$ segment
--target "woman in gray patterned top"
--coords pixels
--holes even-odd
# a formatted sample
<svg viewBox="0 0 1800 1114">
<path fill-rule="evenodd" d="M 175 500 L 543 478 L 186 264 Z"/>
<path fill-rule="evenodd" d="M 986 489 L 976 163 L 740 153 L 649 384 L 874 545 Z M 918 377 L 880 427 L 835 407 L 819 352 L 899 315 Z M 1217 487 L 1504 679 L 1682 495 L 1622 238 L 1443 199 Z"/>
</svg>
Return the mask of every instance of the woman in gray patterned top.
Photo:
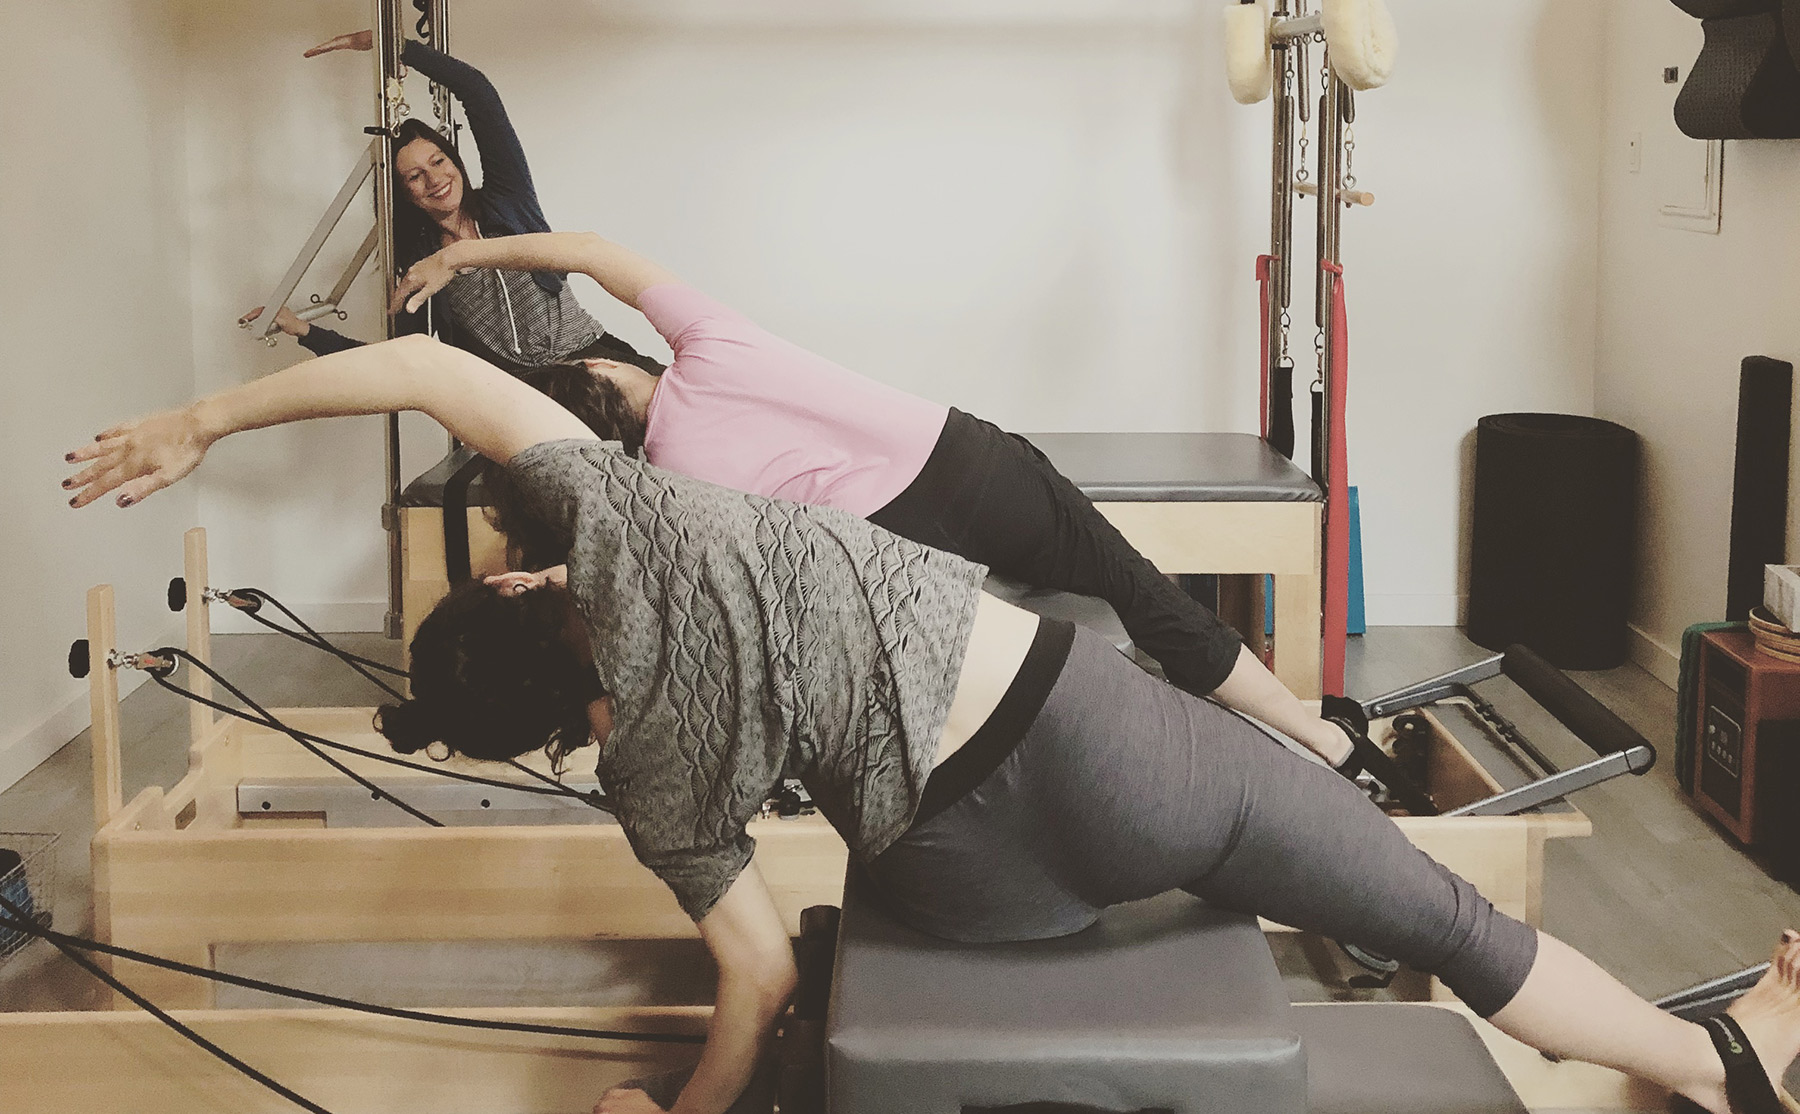
<svg viewBox="0 0 1800 1114">
<path fill-rule="evenodd" d="M 472 757 L 499 757 L 601 740 L 600 774 L 635 853 L 670 886 L 718 961 L 719 984 L 707 1049 L 673 1109 L 686 1114 L 720 1114 L 746 1085 L 796 982 L 792 953 L 744 828 L 785 767 L 794 769 L 901 916 L 927 931 L 969 940 L 1029 939 L 1081 930 L 1105 906 L 1173 889 L 1376 950 L 1432 972 L 1503 1031 L 1544 1051 L 1618 1068 L 1691 1098 L 1716 1114 L 1763 1109 L 1728 1089 L 1722 1056 L 1752 1046 L 1777 1074 L 1800 1052 L 1800 935 L 1786 937 L 1766 980 L 1731 1009 L 1737 1029 L 1716 1054 L 1707 1029 L 1654 1009 L 1570 948 L 1498 912 L 1469 885 L 1416 849 L 1347 780 L 1275 744 L 1237 714 L 1149 677 L 1095 636 L 1025 613 L 981 592 L 981 567 L 898 538 L 845 513 L 731 492 L 631 459 L 541 394 L 477 359 L 420 337 L 329 355 L 170 412 L 111 428 L 67 458 L 87 466 L 63 483 L 80 507 L 110 492 L 126 507 L 193 471 L 213 441 L 234 432 L 313 417 L 420 409 L 509 472 L 570 551 L 564 586 L 517 574 L 459 590 L 422 625 L 413 647 L 414 700 L 382 710 L 383 733 L 408 752 L 435 738 Z M 597 1110 L 614 1114 L 657 1110 L 641 1090 L 603 1095 Z"/>
</svg>

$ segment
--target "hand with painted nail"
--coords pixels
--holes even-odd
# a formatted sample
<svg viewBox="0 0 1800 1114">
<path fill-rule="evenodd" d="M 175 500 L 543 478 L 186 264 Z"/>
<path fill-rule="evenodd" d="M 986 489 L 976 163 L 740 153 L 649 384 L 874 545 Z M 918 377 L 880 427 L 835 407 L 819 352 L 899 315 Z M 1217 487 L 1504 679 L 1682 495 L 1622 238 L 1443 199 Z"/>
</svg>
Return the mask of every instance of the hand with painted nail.
<svg viewBox="0 0 1800 1114">
<path fill-rule="evenodd" d="M 93 442 L 66 455 L 67 462 L 88 465 L 62 483 L 65 489 L 75 492 L 69 505 L 83 507 L 116 490 L 118 506 L 127 507 L 187 476 L 198 466 L 216 437 L 209 435 L 195 408 L 191 406 L 115 426 L 98 435 Z"/>
<path fill-rule="evenodd" d="M 274 321 L 275 327 L 280 331 L 297 339 L 305 336 L 310 332 L 312 325 L 300 318 L 285 306 L 278 308 Z M 239 326 L 247 326 L 257 320 L 267 307 L 257 306 L 243 314 L 238 320 Z"/>
<path fill-rule="evenodd" d="M 373 45 L 372 32 L 368 30 L 361 31 L 337 36 L 303 52 L 303 57 L 310 58 L 336 51 L 344 50 L 367 51 L 371 50 Z"/>
</svg>

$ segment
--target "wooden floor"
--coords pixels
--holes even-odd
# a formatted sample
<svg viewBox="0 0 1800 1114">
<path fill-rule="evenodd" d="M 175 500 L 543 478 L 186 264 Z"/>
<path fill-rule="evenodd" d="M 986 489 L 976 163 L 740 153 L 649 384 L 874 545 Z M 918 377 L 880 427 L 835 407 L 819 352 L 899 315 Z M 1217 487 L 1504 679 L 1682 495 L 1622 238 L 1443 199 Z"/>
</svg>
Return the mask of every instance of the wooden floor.
<svg viewBox="0 0 1800 1114">
<path fill-rule="evenodd" d="M 1642 670 L 1631 666 L 1577 678 L 1652 741 L 1664 757 L 1644 778 L 1624 778 L 1581 795 L 1580 805 L 1595 821 L 1593 838 L 1551 842 L 1546 873 L 1546 928 L 1585 951 L 1638 992 L 1652 997 L 1763 960 L 1782 927 L 1800 924 L 1800 895 L 1778 882 L 1689 806 L 1676 788 L 1667 760 L 1674 714 L 1674 694 Z M 371 995 L 440 1005 L 491 1004 L 497 975 L 534 1005 L 595 1001 L 596 981 L 620 967 L 600 959 L 522 966 L 514 953 L 403 954 L 391 949 L 240 956 L 231 965 L 273 977 L 299 976 L 320 989 L 356 987 Z M 92 832 L 87 737 L 85 733 L 0 797 L 0 830 L 58 833 L 61 837 L 55 911 L 58 928 L 82 933 L 91 926 L 86 847 Z M 226 675 L 272 706 L 373 704 L 376 691 L 331 659 L 272 634 L 217 637 L 214 656 Z M 1351 693 L 1372 696 L 1487 655 L 1452 629 L 1383 627 L 1351 642 L 1348 672 Z M 185 768 L 186 705 L 148 685 L 124 701 L 124 780 L 127 799 L 145 784 L 172 784 Z M 0 1011 L 96 1008 L 102 997 L 92 982 L 43 944 L 33 944 L 0 967 Z M 1579 758 L 1582 748 L 1504 679 L 1481 690 L 1561 761 Z M 1295 972 L 1288 981 L 1296 1000 L 1346 997 L 1328 977 Z M 373 634 L 342 637 L 347 648 L 384 660 L 397 659 L 398 645 Z"/>
</svg>

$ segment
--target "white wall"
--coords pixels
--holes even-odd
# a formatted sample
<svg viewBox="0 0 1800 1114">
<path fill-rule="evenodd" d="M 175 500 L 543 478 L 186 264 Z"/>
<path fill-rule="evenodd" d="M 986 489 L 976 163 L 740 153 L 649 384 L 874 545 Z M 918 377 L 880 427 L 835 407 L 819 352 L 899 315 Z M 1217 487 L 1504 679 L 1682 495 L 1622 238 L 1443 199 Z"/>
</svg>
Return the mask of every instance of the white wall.
<svg viewBox="0 0 1800 1114">
<path fill-rule="evenodd" d="M 589 4 L 460 0 L 452 30 L 461 53 L 490 72 L 513 110 L 554 225 L 598 229 L 649 254 L 783 334 L 864 372 L 1023 430 L 1252 429 L 1256 332 L 1252 261 L 1266 234 L 1266 110 L 1231 104 L 1218 65 L 1217 4 L 1200 0 L 972 0 L 962 3 L 678 0 Z M 1601 7 L 1543 1 L 1497 5 L 1394 0 L 1406 47 L 1399 78 L 1363 101 L 1356 169 L 1381 204 L 1351 216 L 1346 241 L 1353 315 L 1352 472 L 1363 488 L 1371 622 L 1455 623 L 1460 610 L 1468 431 L 1482 412 L 1591 408 Z M 369 83 L 360 56 L 300 62 L 297 51 L 331 32 L 361 25 L 361 3 L 214 12 L 193 27 L 189 167 L 194 181 L 196 356 L 201 387 L 230 383 L 293 359 L 291 345 L 266 355 L 221 325 L 271 285 L 358 147 Z M 382 592 L 379 431 L 373 421 L 286 432 L 231 446 L 205 480 L 202 500 L 218 560 L 247 581 L 346 617 L 375 615 Z M 649 329 L 584 281 L 583 298 L 619 333 L 655 349 Z M 1309 300 L 1302 293 L 1298 349 L 1311 350 Z"/>
<path fill-rule="evenodd" d="M 0 516 L 7 584 L 0 596 L 0 789 L 86 727 L 86 687 L 65 672 L 67 646 L 85 633 L 84 593 L 94 583 L 111 582 L 119 594 L 118 636 L 129 649 L 162 644 L 176 629 L 163 603 L 163 584 L 181 570 L 181 532 L 195 520 L 195 493 L 175 490 L 124 512 L 110 506 L 71 511 L 57 483 L 69 472 L 61 455 L 117 420 L 184 400 L 192 388 L 186 216 L 188 205 L 182 134 L 182 72 L 176 23 L 166 6 L 140 0 L 101 0 L 92 4 L 0 4 L 0 130 L 0 235 L 7 246 L 0 274 L 0 365 L 6 380 L 6 404 L 0 412 Z"/>
<path fill-rule="evenodd" d="M 1254 427 L 1256 330 L 1252 263 L 1267 229 L 1267 109 L 1234 106 L 1223 90 L 1216 0 L 616 0 L 610 3 L 458 0 L 453 31 L 460 52 L 496 79 L 517 119 L 554 225 L 599 230 L 649 253 L 779 332 L 866 373 L 1023 430 L 1244 430 Z M 385 605 L 380 421 L 318 423 L 224 442 L 189 487 L 127 515 L 57 516 L 54 451 L 96 423 L 265 374 L 300 357 L 291 342 L 266 350 L 230 324 L 273 286 L 362 146 L 371 87 L 367 55 L 300 60 L 305 46 L 367 23 L 364 0 L 252 6 L 169 0 L 169 5 L 9 6 L 5 82 L 27 114 L 4 166 L 22 266 L 8 267 L 6 351 L 21 406 L 8 410 L 22 546 L 14 567 L 43 570 L 48 589 L 4 604 L 7 654 L 29 658 L 29 671 L 7 670 L 7 732 L 42 723 L 76 691 L 54 675 L 87 582 L 111 577 L 141 609 L 172 564 L 180 526 L 209 526 L 216 582 L 264 586 L 330 629 L 376 627 Z M 1482 412 L 1592 408 L 1602 6 L 1537 0 L 1499 5 L 1393 0 L 1406 50 L 1395 84 L 1362 99 L 1355 170 L 1381 203 L 1349 217 L 1345 245 L 1352 302 L 1352 473 L 1363 489 L 1370 621 L 1454 623 L 1460 610 L 1469 429 Z M 649 329 L 585 282 L 583 296 L 617 332 L 655 349 Z M 352 218 L 325 252 L 313 290 L 327 283 L 362 233 Z M 442 435 L 415 425 L 407 463 L 420 469 L 437 454 Z M 80 391 L 42 373 L 85 344 Z M 372 282 L 363 282 L 347 332 L 373 334 Z M 93 325 L 83 299 L 104 292 L 127 316 Z M 1301 286 L 1295 350 L 1311 351 L 1309 296 Z"/>
<path fill-rule="evenodd" d="M 1714 236 L 1671 228 L 1658 220 L 1664 166 L 1688 143 L 1673 128 L 1671 112 L 1677 86 L 1663 84 L 1663 67 L 1678 65 L 1684 78 L 1703 41 L 1699 23 L 1660 0 L 1610 0 L 1603 178 L 1599 371 L 1595 413 L 1635 429 L 1643 437 L 1644 489 L 1640 501 L 1640 565 L 1632 618 L 1638 637 L 1633 653 L 1645 666 L 1672 681 L 1681 630 L 1691 623 L 1720 618 L 1724 610 L 1739 363 L 1744 356 L 1761 354 L 1792 361 L 1800 357 L 1800 209 L 1794 187 L 1800 180 L 1800 142 L 1732 142 L 1726 145 L 1722 229 Z M 1642 170 L 1632 172 L 1628 144 L 1636 133 L 1645 136 Z"/>
</svg>

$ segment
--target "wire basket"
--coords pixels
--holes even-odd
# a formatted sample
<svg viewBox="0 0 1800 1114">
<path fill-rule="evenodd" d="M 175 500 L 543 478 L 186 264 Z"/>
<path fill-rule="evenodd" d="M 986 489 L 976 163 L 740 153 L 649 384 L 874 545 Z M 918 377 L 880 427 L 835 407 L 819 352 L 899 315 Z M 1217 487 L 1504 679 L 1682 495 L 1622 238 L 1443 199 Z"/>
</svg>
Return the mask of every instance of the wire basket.
<svg viewBox="0 0 1800 1114">
<path fill-rule="evenodd" d="M 56 836 L 52 834 L 0 832 L 0 897 L 40 927 L 50 928 L 54 890 Z M 0 963 L 21 949 L 34 937 L 27 932 L 0 924 Z M 0 905 L 0 916 L 13 916 L 4 905 Z"/>
</svg>

